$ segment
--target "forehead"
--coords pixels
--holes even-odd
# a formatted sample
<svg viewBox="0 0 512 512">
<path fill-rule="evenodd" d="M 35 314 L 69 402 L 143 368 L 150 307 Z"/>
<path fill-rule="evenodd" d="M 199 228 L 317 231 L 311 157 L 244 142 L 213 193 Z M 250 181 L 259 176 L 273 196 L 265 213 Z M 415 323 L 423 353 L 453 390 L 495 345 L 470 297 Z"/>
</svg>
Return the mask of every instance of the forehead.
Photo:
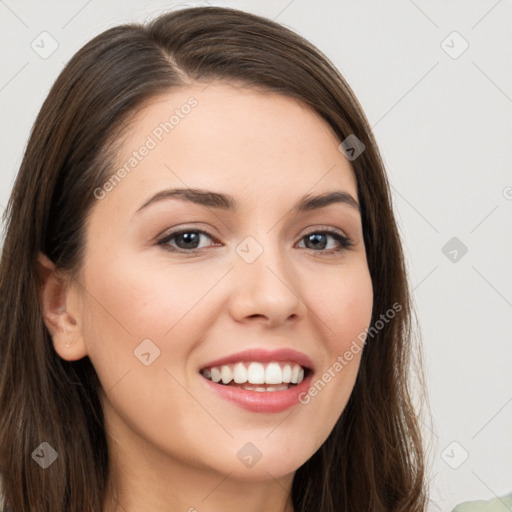
<svg viewBox="0 0 512 512">
<path fill-rule="evenodd" d="M 158 189 L 173 186 L 198 188 L 223 191 L 251 203 L 275 201 L 281 202 L 288 197 L 292 201 L 308 192 L 320 193 L 333 188 L 345 190 L 357 199 L 357 184 L 351 165 L 338 148 L 339 141 L 330 127 L 320 116 L 296 100 L 285 96 L 222 83 L 194 84 L 153 98 L 132 120 L 117 157 L 116 170 L 124 169 L 122 180 L 105 199 L 132 202 Z"/>
</svg>

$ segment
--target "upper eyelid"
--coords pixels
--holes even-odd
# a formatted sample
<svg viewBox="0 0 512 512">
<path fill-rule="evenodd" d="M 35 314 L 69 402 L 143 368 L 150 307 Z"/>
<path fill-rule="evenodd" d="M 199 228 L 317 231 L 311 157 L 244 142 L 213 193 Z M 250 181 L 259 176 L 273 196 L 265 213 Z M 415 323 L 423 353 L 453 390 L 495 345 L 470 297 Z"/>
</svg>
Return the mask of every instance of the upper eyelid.
<svg viewBox="0 0 512 512">
<path fill-rule="evenodd" d="M 213 238 L 217 236 L 204 229 L 192 226 L 186 226 L 182 228 L 177 228 L 162 236 L 159 238 L 164 238 L 169 236 L 174 235 L 180 234 L 186 232 L 199 232 Z M 349 236 L 343 229 L 332 226 L 320 225 L 306 228 L 306 232 L 305 236 L 310 233 L 314 232 L 313 233 L 325 231 L 331 231 L 336 232 L 338 231 L 348 238 Z"/>
</svg>

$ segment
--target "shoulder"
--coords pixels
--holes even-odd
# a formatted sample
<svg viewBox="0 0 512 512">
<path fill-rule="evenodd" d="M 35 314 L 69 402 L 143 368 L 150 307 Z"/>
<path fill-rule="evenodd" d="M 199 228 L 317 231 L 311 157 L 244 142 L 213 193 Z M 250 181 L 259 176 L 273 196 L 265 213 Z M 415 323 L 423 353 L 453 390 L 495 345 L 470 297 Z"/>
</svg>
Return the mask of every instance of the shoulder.
<svg viewBox="0 0 512 512">
<path fill-rule="evenodd" d="M 504 505 L 508 509 L 512 509 L 512 493 L 501 497 L 497 497 L 489 501 L 485 501 L 481 500 L 464 502 L 456 506 L 451 512 L 500 512 L 504 509 Z"/>
</svg>

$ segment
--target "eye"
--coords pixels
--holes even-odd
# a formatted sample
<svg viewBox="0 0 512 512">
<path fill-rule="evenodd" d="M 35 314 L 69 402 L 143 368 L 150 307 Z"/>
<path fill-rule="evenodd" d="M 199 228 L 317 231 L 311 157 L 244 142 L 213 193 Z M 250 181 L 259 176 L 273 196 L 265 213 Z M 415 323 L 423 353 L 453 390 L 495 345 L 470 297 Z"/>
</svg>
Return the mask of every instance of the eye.
<svg viewBox="0 0 512 512">
<path fill-rule="evenodd" d="M 353 246 L 352 240 L 345 235 L 342 231 L 332 228 L 318 231 L 313 231 L 304 236 L 301 241 L 305 241 L 306 248 L 311 249 L 315 252 L 318 252 L 326 254 L 333 254 L 341 252 L 348 249 Z M 334 248 L 332 245 L 329 247 L 328 239 L 330 238 L 334 240 Z"/>
<path fill-rule="evenodd" d="M 168 250 L 172 251 L 174 250 L 186 252 L 192 252 L 204 248 L 204 246 L 200 246 L 200 241 L 202 237 L 212 240 L 214 238 L 206 232 L 201 230 L 191 229 L 181 229 L 181 230 L 173 232 L 158 240 L 158 245 L 161 245 Z M 170 244 L 171 241 L 175 241 L 175 245 Z"/>
</svg>

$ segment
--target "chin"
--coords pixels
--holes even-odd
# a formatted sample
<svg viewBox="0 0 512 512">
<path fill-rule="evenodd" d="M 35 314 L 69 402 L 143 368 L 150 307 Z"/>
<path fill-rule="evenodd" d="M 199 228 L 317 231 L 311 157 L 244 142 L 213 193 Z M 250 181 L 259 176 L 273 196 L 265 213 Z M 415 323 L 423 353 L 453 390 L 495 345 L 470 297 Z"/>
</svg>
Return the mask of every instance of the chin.
<svg viewBox="0 0 512 512">
<path fill-rule="evenodd" d="M 293 476 L 294 472 L 308 459 L 278 460 L 273 458 L 264 461 L 263 458 L 257 462 L 251 467 L 246 467 L 241 464 L 234 464 L 231 470 L 230 478 L 236 479 L 245 482 L 261 482 Z M 226 474 L 230 470 L 222 468 L 221 473 Z"/>
<path fill-rule="evenodd" d="M 269 434 L 268 428 L 264 433 L 252 436 L 250 431 L 246 431 L 240 436 L 236 436 L 236 440 L 230 440 L 229 446 L 224 447 L 222 455 L 210 464 L 217 471 L 225 475 L 230 473 L 230 478 L 238 479 L 242 481 L 265 481 L 282 478 L 291 475 L 309 459 L 318 449 L 318 443 L 313 443 L 314 437 L 310 432 L 305 432 L 299 436 L 291 436 L 289 430 L 284 429 L 280 436 L 275 433 Z M 309 444 L 303 441 L 308 440 Z"/>
</svg>

